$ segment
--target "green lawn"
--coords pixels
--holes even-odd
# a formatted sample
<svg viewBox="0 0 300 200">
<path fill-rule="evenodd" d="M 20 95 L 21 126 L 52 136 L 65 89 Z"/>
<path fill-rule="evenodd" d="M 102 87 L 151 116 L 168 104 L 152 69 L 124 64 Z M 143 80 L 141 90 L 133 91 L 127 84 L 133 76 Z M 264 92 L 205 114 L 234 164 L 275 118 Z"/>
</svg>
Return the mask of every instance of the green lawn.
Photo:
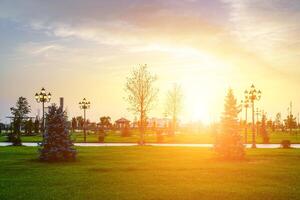
<svg viewBox="0 0 300 200">
<path fill-rule="evenodd" d="M 183 134 L 178 134 L 174 136 L 164 136 L 164 143 L 214 143 L 214 135 L 211 133 L 181 133 Z M 115 142 L 135 143 L 139 140 L 139 136 L 138 132 L 134 131 L 130 137 L 121 137 L 120 132 L 110 131 L 105 138 L 105 143 L 117 143 Z M 289 140 L 293 143 L 300 143 L 300 131 L 297 135 L 296 132 L 292 134 L 280 132 L 270 133 L 270 143 L 279 143 L 283 140 Z M 22 142 L 37 142 L 42 140 L 41 136 L 22 136 Z M 157 142 L 157 137 L 153 132 L 149 132 L 146 135 L 146 141 L 152 143 Z M 76 142 L 83 142 L 83 133 L 72 133 L 72 139 Z M 91 132 L 87 137 L 87 142 L 98 142 L 98 136 Z M 7 138 L 3 136 L 0 136 L 0 142 L 7 141 Z M 257 136 L 257 143 L 262 143 L 262 138 L 259 136 Z M 249 131 L 248 138 L 248 143 L 251 143 L 251 134 Z M 244 136 L 244 134 L 241 135 Z"/>
<path fill-rule="evenodd" d="M 298 199 L 300 195 L 300 150 L 296 149 L 247 149 L 247 160 L 242 162 L 227 162 L 214 160 L 212 150 L 203 148 L 171 147 L 145 147 L 84 147 L 78 148 L 78 161 L 69 163 L 42 163 L 37 161 L 37 148 L 31 147 L 0 147 L 0 199 L 105 199 L 128 199 L 132 200 L 139 199 L 151 199 L 155 200 L 164 199 L 180 200 L 191 199 Z"/>
</svg>

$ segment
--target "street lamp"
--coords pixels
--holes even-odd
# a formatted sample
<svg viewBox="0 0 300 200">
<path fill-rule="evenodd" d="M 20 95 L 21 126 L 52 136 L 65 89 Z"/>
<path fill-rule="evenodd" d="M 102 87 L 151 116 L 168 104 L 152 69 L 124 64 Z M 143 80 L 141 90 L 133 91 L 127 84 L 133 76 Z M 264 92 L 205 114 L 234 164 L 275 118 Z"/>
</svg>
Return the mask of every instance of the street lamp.
<svg viewBox="0 0 300 200">
<path fill-rule="evenodd" d="M 247 144 L 248 140 L 248 133 L 247 135 L 248 129 L 248 124 L 247 119 L 249 104 L 248 92 L 247 90 L 244 92 L 245 96 L 243 101 L 242 99 L 242 107 L 246 108 L 245 109 L 245 131 L 244 136 L 245 144 Z"/>
<path fill-rule="evenodd" d="M 38 103 L 42 103 L 42 131 L 44 134 L 45 126 L 45 121 L 44 117 L 45 113 L 45 108 L 44 104 L 50 102 L 51 98 L 51 94 L 50 92 L 47 94 L 45 89 L 43 88 L 42 88 L 40 93 L 36 93 L 35 96 L 35 98 Z"/>
<path fill-rule="evenodd" d="M 259 89 L 258 92 L 253 84 L 252 84 L 249 91 L 246 90 L 245 92 L 245 96 L 247 96 L 247 98 L 250 102 L 252 107 L 252 148 L 256 148 L 256 143 L 255 126 L 255 114 L 254 105 L 255 101 L 259 101 L 261 98 L 261 92 Z"/>
<path fill-rule="evenodd" d="M 90 102 L 85 99 L 87 98 L 85 98 L 80 102 L 79 103 L 80 109 L 83 109 L 84 111 L 84 123 L 83 127 L 84 135 L 84 142 L 86 142 L 86 109 L 89 109 L 90 107 Z"/>
</svg>

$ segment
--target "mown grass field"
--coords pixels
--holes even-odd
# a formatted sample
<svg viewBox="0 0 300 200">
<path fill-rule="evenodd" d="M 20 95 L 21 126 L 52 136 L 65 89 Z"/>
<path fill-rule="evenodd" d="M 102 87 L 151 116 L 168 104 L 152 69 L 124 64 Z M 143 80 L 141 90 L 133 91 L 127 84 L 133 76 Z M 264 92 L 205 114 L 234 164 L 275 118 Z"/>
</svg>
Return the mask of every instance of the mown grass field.
<svg viewBox="0 0 300 200">
<path fill-rule="evenodd" d="M 132 200 L 149 199 L 157 200 L 162 199 L 182 200 L 187 199 L 289 199 L 299 199 L 300 193 L 300 149 L 247 149 L 247 161 L 237 162 L 228 162 L 216 160 L 211 149 L 181 147 L 157 147 L 137 146 L 135 147 L 84 147 L 78 148 L 78 158 L 77 162 L 61 163 L 42 163 L 36 160 L 38 155 L 36 147 L 0 147 L 0 199 L 105 199 L 128 199 Z"/>
<path fill-rule="evenodd" d="M 201 144 L 208 143 L 214 143 L 215 137 L 213 133 L 206 132 L 196 133 L 187 133 L 183 132 L 174 136 L 164 136 L 163 143 L 197 143 Z M 139 133 L 136 131 L 132 132 L 131 137 L 122 137 L 119 131 L 109 131 L 106 136 L 104 142 L 109 143 L 136 143 L 139 139 Z M 279 143 L 283 140 L 289 140 L 295 144 L 300 144 L 300 132 L 294 131 L 294 133 L 290 134 L 286 132 L 274 132 L 270 133 L 270 143 L 273 144 Z M 22 142 L 38 142 L 42 141 L 42 136 L 22 136 Z M 157 137 L 154 132 L 148 132 L 145 137 L 147 142 L 152 143 L 157 143 Z M 74 142 L 83 142 L 83 132 L 77 132 L 72 134 L 72 138 Z M 92 132 L 87 135 L 87 142 L 98 142 L 98 135 Z M 3 133 L 0 137 L 0 142 L 7 141 L 7 136 L 6 138 Z M 252 136 L 250 131 L 248 134 L 248 143 L 251 143 Z M 262 143 L 262 139 L 261 136 L 257 136 L 257 143 Z M 244 135 L 242 132 L 241 134 L 242 138 Z"/>
</svg>

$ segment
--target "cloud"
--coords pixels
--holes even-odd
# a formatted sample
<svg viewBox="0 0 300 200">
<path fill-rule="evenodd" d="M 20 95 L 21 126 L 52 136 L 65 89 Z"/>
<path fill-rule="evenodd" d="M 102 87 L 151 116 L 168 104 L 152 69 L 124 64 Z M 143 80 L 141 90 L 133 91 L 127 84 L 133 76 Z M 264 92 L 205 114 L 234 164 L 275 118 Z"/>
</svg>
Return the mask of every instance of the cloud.
<svg viewBox="0 0 300 200">
<path fill-rule="evenodd" d="M 245 48 L 259 55 L 268 62 L 272 63 L 273 66 L 279 68 L 289 68 L 287 70 L 298 71 L 298 63 L 300 62 L 300 58 L 298 53 L 300 50 L 300 40 L 299 36 L 300 32 L 300 26 L 299 22 L 300 18 L 300 2 L 297 0 L 288 0 L 290 1 L 280 0 L 271 1 L 265 0 L 223 0 L 230 8 L 230 29 L 233 36 L 234 36 L 243 44 Z"/>
</svg>

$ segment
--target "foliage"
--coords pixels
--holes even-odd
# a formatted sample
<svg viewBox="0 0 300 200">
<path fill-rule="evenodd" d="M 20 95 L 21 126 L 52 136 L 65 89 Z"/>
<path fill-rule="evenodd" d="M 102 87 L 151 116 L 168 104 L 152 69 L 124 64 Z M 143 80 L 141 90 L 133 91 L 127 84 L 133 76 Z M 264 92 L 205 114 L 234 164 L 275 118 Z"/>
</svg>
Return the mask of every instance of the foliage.
<svg viewBox="0 0 300 200">
<path fill-rule="evenodd" d="M 100 123 L 99 123 L 101 127 L 101 128 L 106 129 L 108 129 L 112 127 L 111 118 L 108 116 L 102 116 L 104 117 L 100 117 Z"/>
<path fill-rule="evenodd" d="M 232 89 L 229 89 L 227 95 L 225 99 L 225 103 L 224 110 L 221 120 L 221 132 L 217 134 L 214 149 L 218 156 L 223 159 L 234 160 L 240 160 L 244 158 L 245 152 L 245 148 L 243 145 L 240 133 L 238 119 L 237 120 L 238 114 L 238 110 L 236 100 L 233 94 L 233 93 Z"/>
<path fill-rule="evenodd" d="M 80 129 L 82 129 L 84 125 L 84 120 L 82 116 L 77 116 L 79 117 L 76 117 L 77 124 L 77 128 Z"/>
<path fill-rule="evenodd" d="M 72 130 L 73 132 L 77 129 L 78 125 L 77 120 L 75 117 L 73 117 L 71 123 Z"/>
<path fill-rule="evenodd" d="M 263 112 L 261 126 L 260 131 L 261 137 L 262 135 L 263 142 L 264 144 L 268 144 L 269 142 L 269 136 L 267 131 L 266 122 L 266 116 Z"/>
<path fill-rule="evenodd" d="M 37 134 L 39 133 L 40 127 L 40 122 L 38 118 L 38 117 L 35 118 L 34 127 L 34 133 Z"/>
<path fill-rule="evenodd" d="M 293 131 L 291 130 L 297 127 L 297 123 L 296 118 L 292 115 L 294 114 L 289 114 L 285 120 L 284 121 L 286 128 L 290 130 L 291 133 Z"/>
<path fill-rule="evenodd" d="M 12 107 L 10 108 L 12 116 L 13 116 L 13 120 L 12 124 L 13 130 L 8 137 L 10 142 L 15 146 L 20 146 L 21 144 L 21 129 L 22 125 L 24 125 L 25 120 L 28 114 L 30 113 L 31 109 L 28 102 L 26 98 L 22 97 L 19 97 L 15 107 Z"/>
<path fill-rule="evenodd" d="M 128 94 L 127 100 L 130 105 L 129 110 L 136 114 L 139 114 L 140 121 L 139 125 L 140 129 L 140 143 L 144 144 L 144 130 L 145 132 L 147 114 L 152 108 L 158 93 L 158 89 L 153 86 L 157 78 L 148 71 L 147 65 L 141 65 L 137 68 L 135 68 L 127 79 L 126 87 L 125 89 Z"/>
<path fill-rule="evenodd" d="M 67 125 L 67 117 L 65 113 L 60 106 L 58 109 L 56 105 L 52 105 L 49 109 L 49 111 L 46 115 L 46 129 L 40 151 L 40 160 L 45 161 L 58 161 L 71 160 L 75 160 L 76 153 L 75 149 L 72 148 L 73 144 L 70 138 L 69 131 Z"/>
<path fill-rule="evenodd" d="M 25 134 L 28 135 L 32 135 L 33 129 L 34 129 L 34 125 L 32 119 L 30 118 L 29 120 L 25 122 Z"/>
<path fill-rule="evenodd" d="M 281 147 L 285 149 L 290 148 L 291 147 L 291 143 L 290 140 L 282 140 L 281 143 Z"/>
</svg>

